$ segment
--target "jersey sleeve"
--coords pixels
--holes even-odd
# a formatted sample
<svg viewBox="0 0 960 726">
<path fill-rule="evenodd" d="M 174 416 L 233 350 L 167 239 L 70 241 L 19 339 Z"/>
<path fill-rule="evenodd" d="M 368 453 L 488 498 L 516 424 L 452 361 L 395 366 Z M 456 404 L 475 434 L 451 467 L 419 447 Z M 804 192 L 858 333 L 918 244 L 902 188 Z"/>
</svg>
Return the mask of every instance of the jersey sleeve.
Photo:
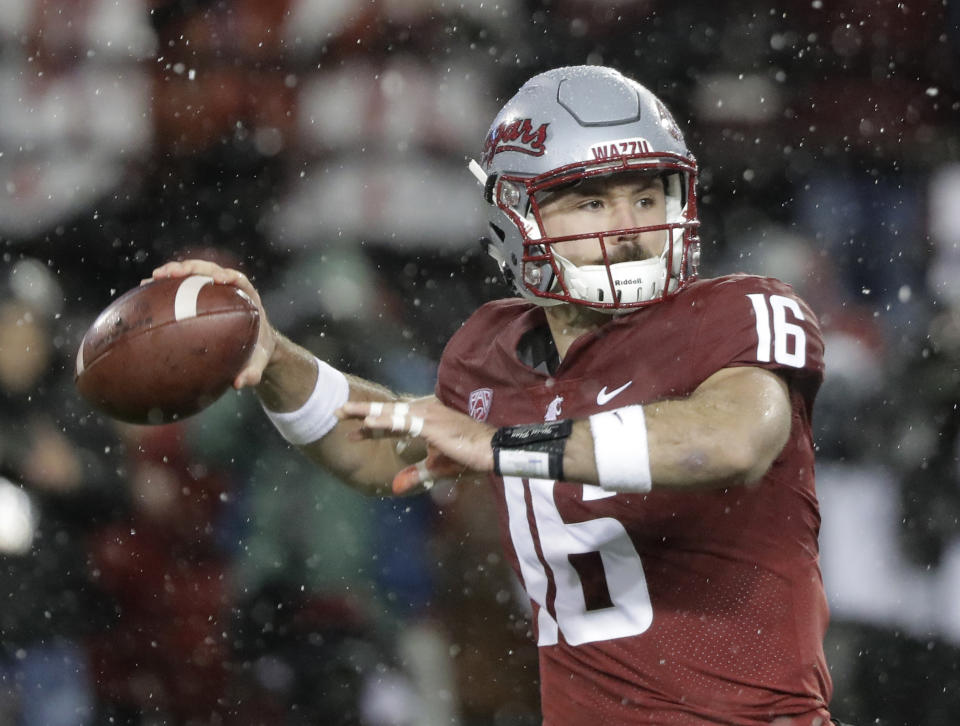
<svg viewBox="0 0 960 726">
<path fill-rule="evenodd" d="M 438 400 L 446 406 L 464 412 L 466 408 L 462 388 L 458 383 L 462 378 L 462 366 L 463 356 L 462 352 L 464 335 L 462 327 L 448 342 L 444 349 L 438 366 L 437 379 L 434 392 Z"/>
<path fill-rule="evenodd" d="M 442 362 L 438 369 L 438 373 L 434 393 L 437 399 L 446 406 L 462 412 L 465 408 L 457 393 L 456 387 L 452 383 L 455 378 L 450 365 L 445 366 Z"/>
<path fill-rule="evenodd" d="M 487 303 L 477 309 L 451 337 L 444 349 L 439 363 L 437 381 L 434 392 L 439 401 L 450 408 L 470 414 L 471 399 L 477 400 L 476 392 L 481 380 L 493 379 L 497 373 L 496 366 L 491 366 L 486 356 L 499 331 L 515 315 L 509 311 L 517 302 L 513 300 L 500 300 Z"/>
<path fill-rule="evenodd" d="M 699 302 L 704 306 L 698 327 L 695 347 L 704 378 L 724 367 L 755 366 L 774 371 L 791 379 L 803 380 L 817 387 L 822 380 L 824 344 L 818 321 L 812 310 L 786 283 L 770 278 L 741 275 L 719 279 L 711 294 Z"/>
</svg>

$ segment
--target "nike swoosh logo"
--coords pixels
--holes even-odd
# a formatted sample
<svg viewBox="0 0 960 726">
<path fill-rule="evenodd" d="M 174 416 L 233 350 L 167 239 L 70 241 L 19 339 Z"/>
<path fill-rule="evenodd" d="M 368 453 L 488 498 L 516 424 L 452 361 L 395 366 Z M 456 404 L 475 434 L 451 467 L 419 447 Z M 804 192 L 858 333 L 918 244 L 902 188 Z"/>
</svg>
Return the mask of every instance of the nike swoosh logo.
<svg viewBox="0 0 960 726">
<path fill-rule="evenodd" d="M 598 392 L 596 400 L 597 405 L 604 405 L 626 389 L 632 384 L 632 380 L 608 393 L 606 385 Z"/>
</svg>

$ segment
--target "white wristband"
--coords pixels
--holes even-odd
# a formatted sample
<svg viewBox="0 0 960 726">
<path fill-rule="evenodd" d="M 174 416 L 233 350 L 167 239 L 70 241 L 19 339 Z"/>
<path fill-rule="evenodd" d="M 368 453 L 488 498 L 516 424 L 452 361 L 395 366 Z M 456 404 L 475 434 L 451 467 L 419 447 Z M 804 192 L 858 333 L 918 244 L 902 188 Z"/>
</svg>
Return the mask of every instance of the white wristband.
<svg viewBox="0 0 960 726">
<path fill-rule="evenodd" d="M 266 414 L 283 437 L 292 444 L 300 446 L 319 440 L 331 430 L 338 421 L 334 412 L 349 399 L 349 384 L 345 375 L 331 366 L 315 358 L 318 374 L 314 389 L 308 399 L 299 409 L 289 412 L 275 412 L 263 407 Z"/>
<path fill-rule="evenodd" d="M 595 460 L 600 485 L 604 490 L 626 492 L 648 492 L 652 487 L 646 424 L 642 405 L 632 405 L 592 415 L 589 419 L 594 443 Z"/>
<path fill-rule="evenodd" d="M 497 454 L 497 466 L 502 476 L 509 476 L 531 478 L 550 478 L 550 455 L 546 452 L 519 450 L 501 449 Z"/>
</svg>

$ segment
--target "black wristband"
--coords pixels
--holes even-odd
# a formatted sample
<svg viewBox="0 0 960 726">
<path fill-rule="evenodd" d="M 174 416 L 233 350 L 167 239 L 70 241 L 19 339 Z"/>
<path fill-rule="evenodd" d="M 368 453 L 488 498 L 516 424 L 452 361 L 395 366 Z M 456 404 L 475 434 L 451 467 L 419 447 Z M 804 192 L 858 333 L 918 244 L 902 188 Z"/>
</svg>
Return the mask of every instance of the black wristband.
<svg viewBox="0 0 960 726">
<path fill-rule="evenodd" d="M 494 472 L 501 476 L 505 475 L 559 480 L 563 480 L 563 457 L 567 439 L 572 431 L 573 420 L 567 420 L 498 428 L 491 441 L 494 457 Z"/>
</svg>

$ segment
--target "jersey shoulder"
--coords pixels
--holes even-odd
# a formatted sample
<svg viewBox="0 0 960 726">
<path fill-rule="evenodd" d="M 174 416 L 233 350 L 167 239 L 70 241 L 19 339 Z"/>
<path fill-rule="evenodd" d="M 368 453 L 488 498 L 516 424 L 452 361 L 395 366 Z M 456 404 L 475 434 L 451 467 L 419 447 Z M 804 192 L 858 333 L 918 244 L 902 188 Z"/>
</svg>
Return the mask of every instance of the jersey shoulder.
<svg viewBox="0 0 960 726">
<path fill-rule="evenodd" d="M 781 295 L 802 302 L 802 300 L 790 284 L 775 278 L 743 273 L 737 273 L 712 278 L 700 279 L 691 284 L 684 293 L 689 292 L 706 299 L 713 298 L 719 300 L 729 297 L 734 297 L 751 294 Z"/>
<path fill-rule="evenodd" d="M 474 311 L 448 341 L 441 359 L 469 356 L 470 351 L 488 348 L 494 340 L 511 333 L 523 317 L 531 315 L 535 310 L 535 306 L 518 298 L 508 298 L 487 302 Z"/>
<path fill-rule="evenodd" d="M 508 298 L 488 302 L 477 309 L 452 336 L 445 347 L 438 368 L 436 395 L 444 403 L 463 410 L 469 390 L 481 385 L 491 387 L 500 377 L 509 377 L 511 367 L 517 364 L 510 351 L 514 351 L 522 334 L 541 321 L 543 314 L 540 308 L 518 298 Z"/>
<path fill-rule="evenodd" d="M 789 284 L 775 278 L 744 274 L 733 274 L 694 282 L 679 298 L 686 296 L 686 303 L 697 310 L 697 338 L 699 350 L 727 356 L 726 365 L 753 365 L 789 373 L 804 373 L 822 376 L 824 345 L 819 322 L 814 312 Z"/>
</svg>

